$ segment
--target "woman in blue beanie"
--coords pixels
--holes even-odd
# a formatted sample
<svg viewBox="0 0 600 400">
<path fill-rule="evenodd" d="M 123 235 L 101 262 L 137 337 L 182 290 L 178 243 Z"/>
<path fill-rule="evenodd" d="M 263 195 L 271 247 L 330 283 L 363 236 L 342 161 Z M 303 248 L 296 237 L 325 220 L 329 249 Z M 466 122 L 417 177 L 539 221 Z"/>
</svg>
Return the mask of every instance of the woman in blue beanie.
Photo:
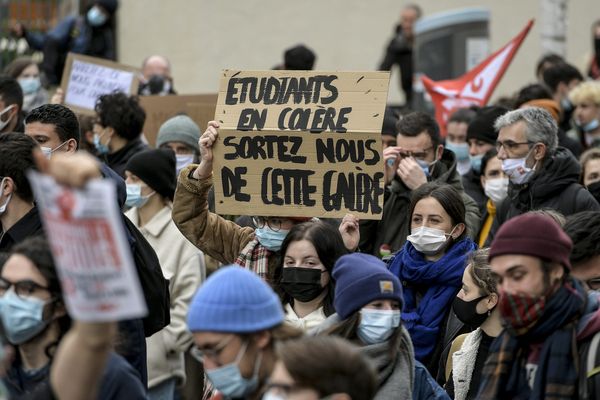
<svg viewBox="0 0 600 400">
<path fill-rule="evenodd" d="M 302 332 L 284 324 L 284 313 L 279 299 L 272 289 L 253 272 L 237 266 L 227 266 L 214 273 L 199 289 L 190 304 L 187 321 L 195 343 L 192 353 L 203 363 L 206 375 L 222 397 L 234 399 L 258 399 L 262 393 L 266 380 L 271 373 L 276 359 L 274 347 L 277 341 L 301 336 Z"/>
<path fill-rule="evenodd" d="M 333 277 L 336 282 L 334 303 L 337 313 L 329 317 L 314 333 L 334 335 L 342 337 L 360 345 L 362 353 L 371 360 L 377 371 L 378 389 L 374 399 L 379 400 L 396 399 L 447 399 L 446 393 L 439 387 L 420 363 L 415 363 L 413 348 L 409 334 L 401 323 L 402 287 L 399 280 L 387 270 L 385 264 L 374 256 L 357 253 L 342 256 L 336 263 L 333 272 Z"/>
<path fill-rule="evenodd" d="M 331 276 L 335 262 L 340 257 L 348 252 L 339 231 L 327 223 L 316 220 L 302 223 L 293 227 L 283 241 L 281 250 L 282 258 L 277 268 L 273 270 L 270 281 L 274 283 L 274 289 L 279 294 L 285 309 L 286 314 L 285 321 L 305 331 L 314 328 L 335 312 L 333 303 L 334 295 L 334 283 Z"/>
<path fill-rule="evenodd" d="M 452 186 L 433 183 L 427 183 L 413 192 L 410 208 L 411 233 L 402 249 L 392 257 L 388 264 L 391 272 L 398 277 L 404 286 L 403 297 L 402 322 L 410 334 L 414 348 L 416 359 L 426 365 L 433 376 L 437 375 L 439 358 L 446 342 L 445 334 L 452 303 L 462 284 L 462 278 L 468 256 L 476 247 L 475 243 L 466 237 L 465 206 L 459 193 Z M 454 331 L 447 341 L 451 341 L 455 336 Z"/>
</svg>

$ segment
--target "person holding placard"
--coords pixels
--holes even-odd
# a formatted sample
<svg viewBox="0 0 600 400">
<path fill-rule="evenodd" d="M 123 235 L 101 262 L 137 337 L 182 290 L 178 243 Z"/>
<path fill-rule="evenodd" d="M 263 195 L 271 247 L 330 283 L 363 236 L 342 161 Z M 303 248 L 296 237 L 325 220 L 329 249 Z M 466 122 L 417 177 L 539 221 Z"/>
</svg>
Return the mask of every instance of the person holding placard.
<svg viewBox="0 0 600 400">
<path fill-rule="evenodd" d="M 114 93 L 100 96 L 95 107 L 97 118 L 94 125 L 94 144 L 99 157 L 113 170 L 125 179 L 125 166 L 129 159 L 135 154 L 149 148 L 141 139 L 142 129 L 147 115 L 140 105 L 137 97 L 127 95 L 121 92 Z"/>
<path fill-rule="evenodd" d="M 183 169 L 179 175 L 178 186 L 174 199 L 173 218 L 177 226 L 186 237 L 206 254 L 225 264 L 234 263 L 249 269 L 267 280 L 269 272 L 277 268 L 277 257 L 284 239 L 290 230 L 297 224 L 312 219 L 308 217 L 267 217 L 257 216 L 253 219 L 254 227 L 242 227 L 213 213 L 208 210 L 208 194 L 212 186 L 213 145 L 217 139 L 219 124 L 215 121 L 211 121 L 199 141 L 200 157 L 200 165 L 193 164 Z M 348 237 L 346 231 L 358 229 L 358 221 L 354 220 L 340 226 L 342 237 Z"/>
<path fill-rule="evenodd" d="M 71 325 L 71 319 L 67 313 L 57 272 L 49 246 L 45 239 L 39 237 L 27 239 L 13 248 L 11 255 L 1 268 L 0 277 L 0 315 L 7 339 L 17 350 L 16 358 L 3 380 L 12 398 L 17 396 L 50 393 L 49 377 L 52 360 L 52 349 L 59 344 Z M 131 400 L 146 399 L 145 391 L 135 370 L 121 357 L 111 351 L 98 387 L 98 399 L 126 399 Z"/>
</svg>

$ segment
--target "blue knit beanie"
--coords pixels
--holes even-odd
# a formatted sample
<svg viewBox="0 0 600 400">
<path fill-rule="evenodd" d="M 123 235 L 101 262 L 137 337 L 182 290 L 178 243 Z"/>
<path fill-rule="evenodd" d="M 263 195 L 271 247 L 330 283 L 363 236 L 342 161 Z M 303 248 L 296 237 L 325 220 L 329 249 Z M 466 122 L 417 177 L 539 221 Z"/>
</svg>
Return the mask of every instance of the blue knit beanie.
<svg viewBox="0 0 600 400">
<path fill-rule="evenodd" d="M 187 318 L 188 329 L 193 332 L 206 331 L 230 333 L 251 333 L 275 327 L 284 321 L 284 314 L 280 300 L 271 288 L 254 273 L 238 266 L 231 265 L 220 269 L 209 277 L 196 293 L 190 305 Z"/>
<path fill-rule="evenodd" d="M 334 267 L 332 275 L 335 282 L 334 308 L 342 320 L 347 318 L 372 301 L 388 299 L 398 301 L 402 309 L 403 300 L 401 284 L 397 277 L 387 269 L 383 261 L 374 256 L 360 253 L 353 253 L 339 258 Z"/>
</svg>

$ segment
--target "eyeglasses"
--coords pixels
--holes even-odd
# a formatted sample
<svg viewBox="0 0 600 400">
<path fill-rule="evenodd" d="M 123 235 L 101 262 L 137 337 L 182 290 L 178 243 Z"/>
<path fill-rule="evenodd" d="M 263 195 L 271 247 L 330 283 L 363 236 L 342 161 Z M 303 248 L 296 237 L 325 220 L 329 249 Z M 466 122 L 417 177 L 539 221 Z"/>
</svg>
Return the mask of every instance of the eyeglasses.
<svg viewBox="0 0 600 400">
<path fill-rule="evenodd" d="M 588 287 L 593 290 L 597 290 L 600 289 L 600 277 L 596 277 L 598 278 L 593 278 L 585 281 Z"/>
<path fill-rule="evenodd" d="M 516 142 L 511 140 L 507 140 L 503 142 L 501 141 L 497 141 L 495 147 L 498 152 L 499 152 L 502 147 L 506 152 L 510 152 L 516 150 L 519 146 L 532 144 L 535 143 L 530 141 L 520 142 Z"/>
<path fill-rule="evenodd" d="M 403 158 L 413 157 L 418 159 L 422 159 L 426 158 L 429 151 L 433 149 L 433 145 L 421 151 L 407 151 L 403 150 L 399 151 L 399 155 Z"/>
<path fill-rule="evenodd" d="M 38 290 L 44 290 L 49 291 L 49 288 L 41 285 L 37 283 L 30 280 L 24 280 L 16 282 L 11 282 L 3 278 L 0 278 L 0 296 L 2 296 L 9 290 L 11 286 L 14 287 L 14 291 L 17 296 L 24 298 L 30 297 Z"/>
<path fill-rule="evenodd" d="M 255 228 L 261 229 L 267 226 L 272 230 L 276 232 L 281 230 L 282 225 L 287 219 L 281 218 L 276 218 L 268 217 L 270 218 L 258 217 L 252 217 L 252 222 Z"/>
<path fill-rule="evenodd" d="M 232 340 L 236 336 L 232 335 L 216 345 L 212 348 L 201 349 L 195 346 L 190 350 L 190 355 L 203 364 L 205 358 L 209 358 L 213 360 L 218 359 L 219 355 Z"/>
</svg>

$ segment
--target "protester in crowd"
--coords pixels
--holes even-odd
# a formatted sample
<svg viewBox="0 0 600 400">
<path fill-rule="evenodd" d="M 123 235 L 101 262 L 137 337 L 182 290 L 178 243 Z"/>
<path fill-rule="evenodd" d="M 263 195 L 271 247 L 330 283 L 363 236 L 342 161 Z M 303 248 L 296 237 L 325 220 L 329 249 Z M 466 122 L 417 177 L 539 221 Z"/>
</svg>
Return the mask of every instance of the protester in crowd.
<svg viewBox="0 0 600 400">
<path fill-rule="evenodd" d="M 35 140 L 40 147 L 44 155 L 49 158 L 56 152 L 74 153 L 77 149 L 81 140 L 79 125 L 78 121 L 74 113 L 69 109 L 61 105 L 43 105 L 31 111 L 25 119 L 25 134 Z"/>
<path fill-rule="evenodd" d="M 93 155 L 96 155 L 96 149 L 94 145 L 94 133 L 93 128 L 95 117 L 90 115 L 79 114 L 77 117 L 79 122 L 80 128 L 80 134 L 79 149 L 87 152 Z"/>
<path fill-rule="evenodd" d="M 34 204 L 33 194 L 26 176 L 26 171 L 34 167 L 33 150 L 37 147 L 37 143 L 29 137 L 20 133 L 8 133 L 0 135 L 0 222 L 1 226 L 0 235 L 0 251 L 8 251 L 17 243 L 22 242 L 26 237 L 40 235 L 43 231 L 38 211 Z"/>
<path fill-rule="evenodd" d="M 316 60 L 316 55 L 314 51 L 302 44 L 298 45 L 285 50 L 283 63 L 274 67 L 275 70 L 312 70 Z"/>
<path fill-rule="evenodd" d="M 410 228 L 407 212 L 412 192 L 428 182 L 452 185 L 459 193 L 467 210 L 466 222 L 469 234 L 474 237 L 480 224 L 480 213 L 476 203 L 463 192 L 460 176 L 456 170 L 456 161 L 453 153 L 445 149 L 440 138 L 438 125 L 430 115 L 414 111 L 400 119 L 398 126 L 397 146 L 387 148 L 383 153 L 385 164 L 386 193 L 384 198 L 383 217 L 380 221 L 366 220 L 360 222 L 360 248 L 362 252 L 382 256 L 401 249 L 408 235 Z"/>
<path fill-rule="evenodd" d="M 372 400 L 376 393 L 377 385 L 376 374 L 372 366 L 356 346 L 338 337 L 318 336 L 302 338 L 285 342 L 276 349 L 277 362 L 269 379 L 263 399 L 317 400 L 325 398 L 333 400 Z"/>
<path fill-rule="evenodd" d="M 387 106 L 385 111 L 381 133 L 383 151 L 387 148 L 396 146 L 396 142 L 397 132 L 396 128 L 398 120 L 397 116 L 391 107 Z"/>
<path fill-rule="evenodd" d="M 476 249 L 475 243 L 466 236 L 465 207 L 459 192 L 451 186 L 430 183 L 419 188 L 413 193 L 409 209 L 411 232 L 404 247 L 390 259 L 388 264 L 391 272 L 402 281 L 404 287 L 402 317 L 403 324 L 410 334 L 414 346 L 416 359 L 426 365 L 433 376 L 437 376 L 438 364 L 441 353 L 448 343 L 461 333 L 462 324 L 455 323 L 451 310 L 452 301 L 461 288 L 463 274 L 469 254 Z"/>
<path fill-rule="evenodd" d="M 140 85 L 138 90 L 138 94 L 143 95 L 166 95 L 177 94 L 174 88 L 173 79 L 171 71 L 171 63 L 166 57 L 159 55 L 152 55 L 143 60 L 142 67 L 142 73 L 140 79 Z"/>
<path fill-rule="evenodd" d="M 462 178 L 462 183 L 465 193 L 473 199 L 477 204 L 482 214 L 485 214 L 487 199 L 485 193 L 481 185 L 482 163 L 482 159 L 489 150 L 493 149 L 497 138 L 497 131 L 494 127 L 494 121 L 509 110 L 505 108 L 497 106 L 490 106 L 484 107 L 477 111 L 476 115 L 467 128 L 467 139 L 469 143 L 469 154 L 471 165 L 471 170 L 466 173 Z"/>
<path fill-rule="evenodd" d="M 588 77 L 595 80 L 600 80 L 600 20 L 596 20 L 592 25 L 593 54 L 589 65 L 588 72 Z"/>
<path fill-rule="evenodd" d="M 557 54 L 552 53 L 548 53 L 541 57 L 536 65 L 535 75 L 539 83 L 544 83 L 543 74 L 545 70 L 554 65 L 558 63 L 564 63 L 565 59 L 561 56 Z"/>
<path fill-rule="evenodd" d="M 579 140 L 584 148 L 600 147 L 600 82 L 582 82 L 570 92 L 569 97 L 572 103 L 575 108 L 574 115 L 575 130 L 569 133 L 576 135 Z"/>
<path fill-rule="evenodd" d="M 55 85 L 60 83 L 67 54 L 70 52 L 112 60 L 116 58 L 115 20 L 114 15 L 118 7 L 118 0 L 90 0 L 85 10 L 85 14 L 80 16 L 72 15 L 66 17 L 47 33 L 32 32 L 19 22 L 11 27 L 12 33 L 19 38 L 25 38 L 30 48 L 43 52 L 43 61 L 41 68 L 44 73 L 49 84 Z"/>
<path fill-rule="evenodd" d="M 414 32 L 414 24 L 422 15 L 422 11 L 420 6 L 415 3 L 405 5 L 400 14 L 400 22 L 395 28 L 394 36 L 387 46 L 384 58 L 379 66 L 378 70 L 390 71 L 395 64 L 398 64 L 401 76 L 400 85 L 400 89 L 404 92 L 406 105 L 410 105 L 412 100 L 413 71 L 414 67 L 413 60 Z"/>
<path fill-rule="evenodd" d="M 171 218 L 172 202 L 176 186 L 175 163 L 175 154 L 169 149 L 152 149 L 135 154 L 128 162 L 125 169 L 127 188 L 127 198 L 126 203 L 130 208 L 125 214 L 141 232 L 157 254 L 165 278 L 169 280 L 170 306 L 170 324 L 147 339 L 148 395 L 149 399 L 174 399 L 176 388 L 182 384 L 186 377 L 184 370 L 184 353 L 191 347 L 192 338 L 187 330 L 185 322 L 189 303 L 201 281 L 201 277 L 205 272 L 203 254 L 180 233 Z"/>
<path fill-rule="evenodd" d="M 561 105 L 562 113 L 562 118 L 558 126 L 565 131 L 569 130 L 574 109 L 573 105 L 569 99 L 569 92 L 583 80 L 583 76 L 576 67 L 565 62 L 561 62 L 553 65 L 546 69 L 543 73 L 543 79 L 546 86 L 551 90 L 554 100 Z"/>
<path fill-rule="evenodd" d="M 23 92 L 23 104 L 22 109 L 24 113 L 28 113 L 33 109 L 44 104 L 48 103 L 49 97 L 48 93 L 42 86 L 38 64 L 29 57 L 19 57 L 14 60 L 5 68 L 4 73 L 12 78 L 17 80 Z"/>
<path fill-rule="evenodd" d="M 142 131 L 146 116 L 145 112 L 140 105 L 137 97 L 132 97 L 120 92 L 100 96 L 95 107 L 97 118 L 94 125 L 94 143 L 97 153 L 106 164 L 123 178 L 125 165 L 133 155 L 148 148 L 141 138 Z"/>
<path fill-rule="evenodd" d="M 49 391 L 50 368 L 52 361 L 53 348 L 59 344 L 71 325 L 71 320 L 66 311 L 62 290 L 49 246 L 43 237 L 27 238 L 14 247 L 9 258 L 3 266 L 0 275 L 0 314 L 6 338 L 16 349 L 16 358 L 3 380 L 11 396 L 15 397 L 29 394 L 33 396 Z M 110 352 L 98 389 L 97 399 L 145 399 L 145 389 L 140 382 L 136 372 L 122 357 Z"/>
<path fill-rule="evenodd" d="M 377 367 L 378 381 L 377 393 L 373 399 L 446 399 L 445 393 L 435 382 L 422 364 L 415 360 L 411 340 L 407 331 L 401 322 L 401 310 L 403 302 L 402 287 L 398 279 L 386 269 L 385 264 L 376 257 L 364 254 L 355 253 L 340 257 L 334 268 L 333 277 L 336 282 L 336 290 L 334 303 L 337 313 L 332 315 L 320 326 L 316 329 L 315 333 L 339 336 L 361 345 L 361 352 Z"/>
<path fill-rule="evenodd" d="M 329 224 L 316 220 L 302 223 L 293 227 L 287 235 L 282 244 L 281 251 L 282 258 L 278 267 L 272 271 L 272 277 L 268 280 L 274 283 L 274 290 L 280 294 L 286 313 L 285 321 L 300 329 L 307 330 L 314 328 L 335 312 L 333 303 L 334 295 L 334 283 L 331 276 L 335 262 L 341 256 L 348 252 L 341 237 L 340 233 Z"/>
<path fill-rule="evenodd" d="M 488 238 L 490 243 L 499 226 L 514 216 L 536 209 L 545 208 L 555 209 L 566 216 L 585 210 L 600 210 L 600 206 L 593 196 L 578 183 L 581 169 L 578 163 L 566 149 L 557 146 L 557 125 L 549 112 L 539 108 L 524 108 L 507 113 L 496 121 L 495 126 L 499 133 L 497 145 L 498 157 L 502 162 L 503 171 L 510 179 L 508 196 L 497 209 L 495 220 Z"/>
<path fill-rule="evenodd" d="M 573 242 L 573 246 L 570 256 L 570 262 L 572 266 L 571 275 L 580 280 L 586 289 L 600 291 L 600 250 L 600 229 L 598 229 L 600 221 L 600 212 L 594 211 L 585 211 L 568 217 L 563 229 Z"/>
<path fill-rule="evenodd" d="M 200 165 L 193 164 L 183 169 L 179 176 L 173 209 L 173 218 L 177 226 L 186 237 L 206 254 L 225 264 L 234 263 L 249 269 L 266 279 L 271 271 L 277 267 L 278 257 L 283 240 L 293 225 L 312 219 L 307 217 L 270 217 L 254 216 L 255 227 L 241 227 L 235 223 L 209 211 L 207 199 L 208 193 L 212 186 L 212 170 L 213 156 L 212 147 L 217 139 L 219 124 L 215 121 L 211 121 L 199 141 L 200 157 Z M 340 232 L 345 239 L 358 229 L 357 219 L 350 218 L 340 225 Z"/>
<path fill-rule="evenodd" d="M 160 126 L 156 140 L 156 148 L 170 148 L 176 153 L 176 171 L 177 175 L 184 168 L 193 163 L 199 163 L 199 157 L 198 142 L 201 134 L 200 129 L 196 123 L 187 115 L 177 115 L 167 120 Z"/>
<path fill-rule="evenodd" d="M 582 170 L 580 184 L 581 182 L 600 204 L 600 148 L 592 148 L 583 153 L 580 159 Z"/>
<path fill-rule="evenodd" d="M 454 112 L 448 119 L 446 130 L 447 131 L 445 143 L 445 148 L 453 152 L 457 161 L 456 168 L 459 174 L 463 176 L 471 170 L 470 154 L 469 153 L 470 147 L 467 141 L 467 129 L 469 125 L 475 117 L 477 111 L 467 108 L 462 108 Z"/>
<path fill-rule="evenodd" d="M 192 332 L 195 344 L 194 352 L 203 363 L 206 375 L 214 387 L 226 398 L 238 399 L 242 398 L 255 399 L 262 393 L 276 361 L 275 346 L 278 342 L 299 337 L 303 332 L 284 324 L 284 313 L 279 299 L 270 287 L 251 271 L 233 265 L 222 268 L 210 276 L 195 295 L 190 305 L 187 321 L 189 330 Z"/>
<path fill-rule="evenodd" d="M 534 99 L 521 104 L 516 108 L 536 107 L 544 109 L 550 113 L 558 125 L 561 119 L 561 111 L 560 106 L 556 101 L 549 99 Z M 578 158 L 581 154 L 582 150 L 582 146 L 580 142 L 568 136 L 566 132 L 559 126 L 557 131 L 558 145 L 567 149 L 572 153 L 575 158 Z"/>
<path fill-rule="evenodd" d="M 0 75 L 0 134 L 10 132 L 24 132 L 23 115 L 22 111 L 23 105 L 23 92 L 19 84 L 16 79 L 5 75 Z"/>
<path fill-rule="evenodd" d="M 497 208 L 506 197 L 508 192 L 509 180 L 502 170 L 502 161 L 498 158 L 496 149 L 490 149 L 483 157 L 481 163 L 482 173 L 480 177 L 481 186 L 487 199 L 486 208 L 482 217 L 482 223 L 478 234 L 477 241 L 479 247 L 483 247 L 486 242 L 495 218 Z"/>
<path fill-rule="evenodd" d="M 454 400 L 476 399 L 483 367 L 493 340 L 499 335 L 503 328 L 501 323 L 500 312 L 498 307 L 499 297 L 496 280 L 490 268 L 488 261 L 489 249 L 482 249 L 474 252 L 470 255 L 468 264 L 463 275 L 462 287 L 453 303 L 453 309 L 457 317 L 466 325 L 475 329 L 473 332 L 459 336 L 453 342 L 446 365 L 446 382 L 445 389 Z"/>
<path fill-rule="evenodd" d="M 492 244 L 489 257 L 492 272 L 497 278 L 500 297 L 498 309 L 506 327 L 492 345 L 482 373 L 478 399 L 521 398 L 598 398 L 597 387 L 587 385 L 595 378 L 587 379 L 590 369 L 596 367 L 595 362 L 590 366 L 584 344 L 597 334 L 600 329 L 600 311 L 597 307 L 597 293 L 587 294 L 579 282 L 570 276 L 571 266 L 569 258 L 572 247 L 572 241 L 550 217 L 534 214 L 525 214 L 511 219 L 502 226 Z M 583 390 L 591 390 L 587 395 L 583 395 Z"/>
</svg>

